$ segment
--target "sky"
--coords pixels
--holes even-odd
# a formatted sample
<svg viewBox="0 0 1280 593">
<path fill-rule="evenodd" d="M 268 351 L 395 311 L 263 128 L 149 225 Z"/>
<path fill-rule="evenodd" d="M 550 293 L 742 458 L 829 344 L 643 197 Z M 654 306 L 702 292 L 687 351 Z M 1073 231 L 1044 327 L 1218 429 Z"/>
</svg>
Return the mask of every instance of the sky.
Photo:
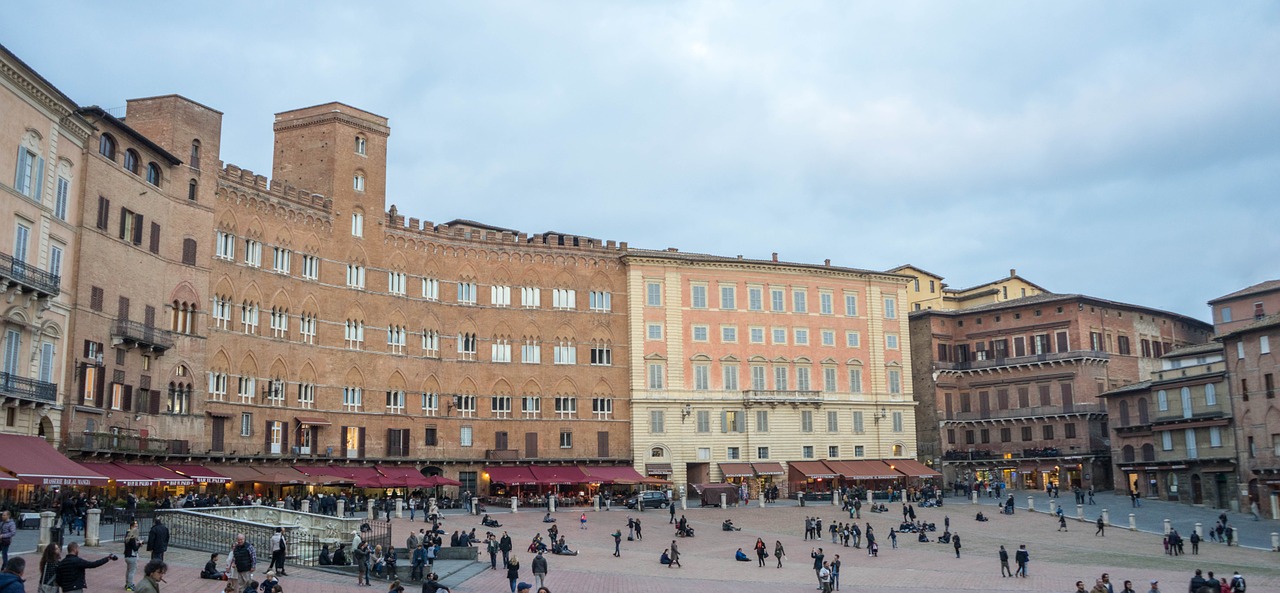
<svg viewBox="0 0 1280 593">
<path fill-rule="evenodd" d="M 957 289 L 1004 277 L 1011 270 L 1053 292 L 1080 293 L 1208 318 L 1207 300 L 1280 275 L 1280 8 L 1275 2 L 553 2 L 276 2 L 158 3 L 45 0 L 9 7 L 0 23 L 0 41 L 78 103 L 121 111 L 127 99 L 175 92 L 223 112 L 222 161 L 269 175 L 274 113 L 337 100 L 390 118 L 387 203 L 408 216 L 439 222 L 463 218 L 532 233 L 554 230 L 650 248 L 753 257 L 886 270 L 907 262 L 943 276 Z"/>
</svg>

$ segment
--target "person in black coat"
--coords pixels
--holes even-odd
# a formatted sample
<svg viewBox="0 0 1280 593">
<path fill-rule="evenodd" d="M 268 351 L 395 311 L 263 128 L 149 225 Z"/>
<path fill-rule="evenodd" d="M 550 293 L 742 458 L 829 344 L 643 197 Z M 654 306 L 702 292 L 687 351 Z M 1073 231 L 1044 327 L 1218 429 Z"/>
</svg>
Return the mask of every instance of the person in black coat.
<svg viewBox="0 0 1280 593">
<path fill-rule="evenodd" d="M 165 553 L 169 544 L 169 530 L 162 522 L 161 517 L 156 517 L 153 525 L 148 534 L 146 545 L 146 549 L 151 552 L 151 559 L 163 561 Z"/>
<path fill-rule="evenodd" d="M 67 543 L 66 556 L 60 561 L 55 570 L 57 584 L 64 591 L 73 591 L 86 589 L 85 570 L 99 567 L 110 561 L 116 560 L 117 556 L 112 554 L 92 562 L 84 560 L 78 556 L 80 545 L 76 542 Z"/>
</svg>

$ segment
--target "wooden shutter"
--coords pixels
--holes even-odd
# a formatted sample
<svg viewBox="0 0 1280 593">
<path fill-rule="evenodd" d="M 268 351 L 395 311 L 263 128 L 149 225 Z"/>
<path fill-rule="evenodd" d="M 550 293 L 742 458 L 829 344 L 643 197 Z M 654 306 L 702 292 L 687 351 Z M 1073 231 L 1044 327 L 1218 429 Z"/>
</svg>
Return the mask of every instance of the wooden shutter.
<svg viewBox="0 0 1280 593">
<path fill-rule="evenodd" d="M 185 265 L 195 265 L 197 257 L 197 244 L 195 239 L 188 238 L 183 240 L 183 251 L 182 260 Z"/>
<path fill-rule="evenodd" d="M 1051 405 L 1050 385 L 1046 384 L 1038 385 L 1040 400 L 1039 406 L 1047 406 Z"/>
<path fill-rule="evenodd" d="M 98 408 L 106 408 L 105 389 L 105 367 L 100 366 L 95 367 L 96 383 L 95 403 Z"/>
<path fill-rule="evenodd" d="M 141 245 L 143 238 L 143 229 L 144 217 L 140 214 L 134 214 L 134 224 L 132 242 L 136 245 Z"/>
<path fill-rule="evenodd" d="M 386 444 L 386 455 L 390 457 L 395 455 L 394 451 L 397 444 L 396 433 L 396 429 L 387 429 Z"/>
<path fill-rule="evenodd" d="M 398 433 L 400 444 L 401 455 L 406 456 L 410 456 L 410 430 L 406 429 L 398 430 Z"/>
<path fill-rule="evenodd" d="M 944 394 L 945 407 L 944 407 L 946 419 L 953 419 L 953 393 L 948 392 Z"/>
<path fill-rule="evenodd" d="M 217 417 L 212 417 L 211 450 L 218 452 L 224 451 L 225 418 Z"/>
<path fill-rule="evenodd" d="M 121 295 L 118 301 L 118 308 L 117 317 L 118 319 L 127 321 L 130 317 L 130 299 Z"/>
<path fill-rule="evenodd" d="M 341 426 L 340 429 L 339 437 L 341 445 L 341 455 L 344 459 L 348 457 L 348 449 L 346 435 L 349 427 L 345 426 Z"/>
<path fill-rule="evenodd" d="M 1018 403 L 1019 407 L 1024 408 L 1029 407 L 1029 387 L 1018 387 Z"/>
<path fill-rule="evenodd" d="M 269 455 L 271 451 L 271 428 L 272 422 L 268 419 L 263 426 L 265 426 L 264 433 L 264 444 L 263 455 Z"/>
<path fill-rule="evenodd" d="M 94 286 L 91 288 L 90 309 L 97 312 L 103 311 L 105 296 L 104 289 Z M 89 355 L 86 349 L 86 357 Z"/>
<path fill-rule="evenodd" d="M 154 307 L 150 305 L 146 305 L 144 308 L 144 325 L 148 327 L 154 327 L 155 323 L 155 315 L 156 311 Z"/>
<path fill-rule="evenodd" d="M 358 456 L 363 459 L 367 456 L 365 454 L 366 450 L 366 427 L 358 427 Z"/>
<path fill-rule="evenodd" d="M 123 385 L 122 388 L 123 395 L 122 396 L 122 404 L 121 409 L 127 411 L 132 411 L 133 395 L 133 389 L 131 385 Z"/>
<path fill-rule="evenodd" d="M 1026 356 L 1026 346 L 1024 337 L 1014 337 L 1014 356 L 1017 357 Z"/>
<path fill-rule="evenodd" d="M 990 412 L 990 396 L 988 391 L 979 391 L 979 406 L 981 414 L 985 418 Z"/>
<path fill-rule="evenodd" d="M 538 434 L 535 432 L 527 432 L 525 436 L 525 457 L 531 459 L 537 458 L 538 454 Z"/>
<path fill-rule="evenodd" d="M 289 447 L 289 432 L 287 423 L 283 423 L 281 427 L 281 440 L 282 438 L 281 448 L 282 454 L 288 455 L 292 453 Z"/>
<path fill-rule="evenodd" d="M 319 427 L 315 426 L 311 426 L 308 430 L 310 431 L 311 454 L 314 455 L 319 453 L 319 443 L 318 439 Z"/>
<path fill-rule="evenodd" d="M 598 457 L 605 458 L 609 457 L 609 433 L 606 431 L 598 431 L 597 433 Z"/>
<path fill-rule="evenodd" d="M 1057 352 L 1066 352 L 1069 350 L 1068 335 L 1066 332 L 1060 332 L 1056 334 L 1057 342 Z"/>
<path fill-rule="evenodd" d="M 152 222 L 150 228 L 150 238 L 149 251 L 152 253 L 159 254 L 160 236 L 161 227 L 158 223 Z"/>
<path fill-rule="evenodd" d="M 721 411 L 721 428 L 720 432 L 724 433 L 728 432 L 728 422 L 727 411 Z"/>
<path fill-rule="evenodd" d="M 1007 389 L 999 389 L 996 391 L 997 395 L 997 407 L 1001 410 L 1006 410 L 1009 406 L 1009 394 Z"/>
<path fill-rule="evenodd" d="M 161 392 L 158 390 L 150 390 L 150 408 L 149 412 L 152 414 L 160 414 Z M 178 395 L 181 396 L 184 392 L 180 386 L 179 388 Z"/>
<path fill-rule="evenodd" d="M 1074 404 L 1073 399 L 1073 385 L 1070 383 L 1060 383 L 1063 412 L 1066 413 L 1072 413 Z"/>
<path fill-rule="evenodd" d="M 99 195 L 98 202 L 98 207 L 96 227 L 101 230 L 107 230 L 109 223 L 110 200 Z"/>
</svg>

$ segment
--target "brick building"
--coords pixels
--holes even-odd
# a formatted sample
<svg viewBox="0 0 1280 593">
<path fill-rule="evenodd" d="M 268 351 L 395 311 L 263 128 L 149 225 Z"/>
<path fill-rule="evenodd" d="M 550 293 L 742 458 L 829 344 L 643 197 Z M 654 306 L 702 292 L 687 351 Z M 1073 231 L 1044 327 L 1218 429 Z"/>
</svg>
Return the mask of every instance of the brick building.
<svg viewBox="0 0 1280 593">
<path fill-rule="evenodd" d="M 1182 315 L 1075 294 L 1044 294 L 960 310 L 923 310 L 910 313 L 913 383 L 920 403 L 917 422 L 922 460 L 938 464 L 947 480 L 1001 480 L 1015 488 L 1042 488 L 1048 483 L 1105 487 L 1111 483 L 1106 407 L 1096 397 L 1111 389 L 1139 381 L 1159 367 L 1159 357 L 1174 348 L 1206 342 L 1210 335 L 1209 325 Z"/>
<path fill-rule="evenodd" d="M 2 337 L 4 350 L 0 372 L 0 398 L 3 404 L 0 433 L 40 436 L 56 444 L 60 439 L 59 429 L 66 406 L 67 382 L 63 379 L 65 351 L 69 350 L 75 269 L 79 235 L 77 228 L 80 189 L 85 180 L 84 151 L 93 127 L 76 113 L 76 104 L 5 48 L 0 46 L 0 165 L 0 287 L 5 292 Z"/>
<path fill-rule="evenodd" d="M 1276 400 L 1277 378 L 1280 374 L 1280 358 L 1273 349 L 1273 344 L 1280 344 L 1280 281 L 1271 280 L 1210 301 L 1226 360 L 1239 454 L 1238 466 L 1241 486 L 1238 495 L 1241 506 L 1247 509 L 1256 505 L 1260 514 L 1280 520 L 1280 405 Z"/>
<path fill-rule="evenodd" d="M 1111 428 L 1111 455 L 1115 470 L 1113 487 L 1119 492 L 1136 491 L 1146 497 L 1221 508 L 1238 508 L 1235 427 L 1226 378 L 1226 370 L 1221 343 L 1210 342 L 1178 349 L 1161 357 L 1161 368 L 1151 374 L 1149 379 L 1103 393 Z"/>
<path fill-rule="evenodd" d="M 753 494 L 762 486 L 777 485 L 783 493 L 795 488 L 822 489 L 833 476 L 852 478 L 858 474 L 835 472 L 813 460 L 888 460 L 915 457 L 915 401 L 903 371 L 909 367 L 911 351 L 903 307 L 907 277 L 835 266 L 759 260 L 688 253 L 631 249 L 626 255 L 630 305 L 632 425 L 636 469 L 652 476 L 669 478 L 677 485 L 727 481 L 746 483 Z"/>
</svg>

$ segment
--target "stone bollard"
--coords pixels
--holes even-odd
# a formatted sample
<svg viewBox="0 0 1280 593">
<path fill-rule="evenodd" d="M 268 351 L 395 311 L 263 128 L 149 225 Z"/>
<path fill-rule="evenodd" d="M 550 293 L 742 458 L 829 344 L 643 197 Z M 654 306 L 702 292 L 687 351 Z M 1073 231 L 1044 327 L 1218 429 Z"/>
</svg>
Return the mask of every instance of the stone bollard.
<svg viewBox="0 0 1280 593">
<path fill-rule="evenodd" d="M 758 497 L 758 503 L 760 508 L 765 508 L 765 504 L 766 502 L 765 497 L 763 491 Z"/>
<path fill-rule="evenodd" d="M 1085 521 L 1084 510 L 1084 504 L 1076 504 L 1077 515 L 1077 519 L 1081 521 Z"/>
<path fill-rule="evenodd" d="M 375 505 L 375 501 L 371 499 L 368 499 L 366 504 L 367 508 L 367 520 L 371 521 L 376 519 Z"/>
<path fill-rule="evenodd" d="M 403 517 L 404 502 L 403 499 L 397 498 L 395 504 L 395 517 L 398 519 Z"/>
<path fill-rule="evenodd" d="M 1048 500 L 1049 510 L 1049 514 L 1054 514 L 1057 509 L 1057 502 L 1052 498 Z"/>
<path fill-rule="evenodd" d="M 727 508 L 727 493 L 722 492 L 720 495 L 720 508 L 723 509 Z"/>
<path fill-rule="evenodd" d="M 592 496 L 593 508 L 593 512 L 599 512 L 601 504 L 599 495 Z"/>
<path fill-rule="evenodd" d="M 832 506 L 839 506 L 840 502 L 839 501 L 839 492 L 833 489 L 832 494 L 832 500 L 831 502 Z"/>
<path fill-rule="evenodd" d="M 680 498 L 681 511 L 689 509 L 688 508 L 687 496 L 682 494 Z"/>
<path fill-rule="evenodd" d="M 84 535 L 85 535 L 85 546 L 92 547 L 97 547 L 100 543 L 100 531 L 101 509 L 95 508 L 87 510 L 87 516 Z"/>
<path fill-rule="evenodd" d="M 284 507 L 284 502 L 285 501 L 281 500 L 275 503 L 276 508 L 278 508 L 283 509 Z"/>
<path fill-rule="evenodd" d="M 511 503 L 511 513 L 518 513 L 518 498 L 513 496 L 510 501 Z"/>
<path fill-rule="evenodd" d="M 1035 512 L 1034 505 L 1034 497 L 1028 494 L 1027 499 L 1027 506 L 1028 512 Z"/>
<path fill-rule="evenodd" d="M 1101 516 L 1102 520 L 1105 525 L 1109 525 L 1111 524 L 1109 516 L 1109 510 L 1105 508 L 1101 510 Z"/>
<path fill-rule="evenodd" d="M 1269 497 L 1271 514 L 1273 520 L 1280 520 L 1280 493 L 1272 492 Z"/>
<path fill-rule="evenodd" d="M 1199 536 L 1203 538 L 1203 532 L 1202 523 L 1196 522 L 1194 525 L 1193 532 Z"/>
<path fill-rule="evenodd" d="M 1273 532 L 1269 535 L 1271 535 L 1271 543 L 1273 551 L 1280 551 L 1280 533 Z"/>
<path fill-rule="evenodd" d="M 553 513 L 557 512 L 558 498 L 554 496 L 548 498 L 548 508 L 549 512 Z"/>
<path fill-rule="evenodd" d="M 304 513 L 310 513 L 311 504 L 309 499 L 304 499 L 301 503 L 301 511 Z"/>
<path fill-rule="evenodd" d="M 1133 513 L 1129 513 L 1129 528 L 1132 532 L 1137 530 L 1136 521 L 1136 515 Z"/>
<path fill-rule="evenodd" d="M 480 499 L 476 496 L 472 496 L 471 503 L 472 515 L 480 515 L 479 509 Z"/>
<path fill-rule="evenodd" d="M 338 518 L 345 518 L 346 516 L 345 511 L 346 503 L 344 499 L 339 499 L 336 503 L 336 513 Z"/>
<path fill-rule="evenodd" d="M 1172 530 L 1171 523 L 1171 519 L 1163 519 L 1163 534 L 1166 535 L 1170 534 Z"/>
<path fill-rule="evenodd" d="M 44 549 L 50 542 L 52 525 L 54 525 L 55 513 L 50 511 L 44 511 L 40 513 L 40 524 L 38 538 L 37 551 L 42 553 Z"/>
<path fill-rule="evenodd" d="M 971 504 L 978 504 L 978 493 L 976 490 L 972 492 L 971 499 Z"/>
</svg>

